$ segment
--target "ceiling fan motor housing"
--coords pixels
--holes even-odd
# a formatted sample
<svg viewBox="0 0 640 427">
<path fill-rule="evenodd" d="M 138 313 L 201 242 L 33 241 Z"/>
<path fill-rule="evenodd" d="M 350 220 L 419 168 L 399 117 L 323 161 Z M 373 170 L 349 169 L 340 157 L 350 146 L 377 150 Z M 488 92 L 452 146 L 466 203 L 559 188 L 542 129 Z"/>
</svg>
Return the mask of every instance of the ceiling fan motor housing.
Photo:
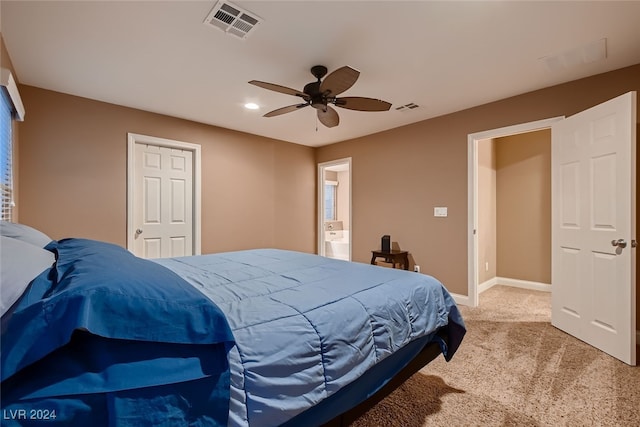
<svg viewBox="0 0 640 427">
<path fill-rule="evenodd" d="M 321 83 L 319 79 L 317 82 L 313 82 L 309 83 L 304 87 L 303 92 L 309 96 L 309 104 L 315 108 L 325 110 L 328 100 L 329 99 L 320 92 L 320 87 Z"/>
</svg>

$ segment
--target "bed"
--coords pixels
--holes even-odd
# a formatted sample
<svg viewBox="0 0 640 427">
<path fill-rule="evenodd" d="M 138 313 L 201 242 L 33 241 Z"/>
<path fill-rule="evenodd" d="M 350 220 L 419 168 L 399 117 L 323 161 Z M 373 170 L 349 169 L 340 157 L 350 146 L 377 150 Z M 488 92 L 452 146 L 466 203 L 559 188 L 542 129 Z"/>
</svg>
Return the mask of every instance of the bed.
<svg viewBox="0 0 640 427">
<path fill-rule="evenodd" d="M 43 425 L 142 426 L 276 426 L 345 425 L 405 378 L 439 355 L 450 361 L 466 333 L 461 315 L 445 287 L 431 276 L 375 266 L 330 259 L 311 254 L 275 249 L 259 249 L 188 257 L 148 260 L 138 258 L 119 246 L 94 240 L 73 238 L 56 241 L 27 226 L 3 222 L 0 248 L 2 281 L 1 403 L 3 425 Z"/>
</svg>

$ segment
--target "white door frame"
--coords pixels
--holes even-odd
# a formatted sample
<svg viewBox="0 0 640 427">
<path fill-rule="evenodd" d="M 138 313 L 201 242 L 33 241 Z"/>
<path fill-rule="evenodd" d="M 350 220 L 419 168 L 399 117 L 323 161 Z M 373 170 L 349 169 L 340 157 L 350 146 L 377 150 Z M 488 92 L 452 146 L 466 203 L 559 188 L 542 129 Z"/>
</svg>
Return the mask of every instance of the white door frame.
<svg viewBox="0 0 640 427">
<path fill-rule="evenodd" d="M 196 144 L 132 133 L 128 133 L 127 160 L 127 249 L 132 251 L 134 246 L 135 228 L 133 214 L 133 210 L 136 195 L 134 190 L 135 164 L 135 144 L 142 144 L 179 149 L 193 152 L 193 232 L 193 255 L 201 255 L 201 146 Z"/>
<path fill-rule="evenodd" d="M 468 289 L 467 296 L 457 295 L 455 299 L 458 303 L 474 307 L 478 306 L 478 276 L 477 272 L 478 256 L 478 240 L 477 236 L 478 222 L 478 157 L 477 153 L 478 141 L 489 139 L 536 131 L 551 128 L 552 124 L 565 118 L 563 116 L 551 118 L 484 131 L 468 135 Z"/>
<path fill-rule="evenodd" d="M 317 210 L 317 254 L 324 256 L 325 252 L 324 225 L 324 177 L 325 169 L 334 166 L 341 165 L 347 163 L 349 168 L 349 193 L 348 197 L 349 209 L 349 261 L 352 261 L 352 238 L 353 234 L 352 207 L 352 158 L 350 157 L 330 161 L 321 163 L 318 163 L 317 188 L 318 197 Z"/>
</svg>

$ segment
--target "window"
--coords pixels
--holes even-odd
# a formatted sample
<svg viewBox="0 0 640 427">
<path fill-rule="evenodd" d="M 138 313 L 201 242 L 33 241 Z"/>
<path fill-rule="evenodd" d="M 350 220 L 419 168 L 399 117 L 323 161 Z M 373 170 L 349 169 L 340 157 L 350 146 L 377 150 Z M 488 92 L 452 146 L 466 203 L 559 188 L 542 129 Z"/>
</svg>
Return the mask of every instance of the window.
<svg viewBox="0 0 640 427">
<path fill-rule="evenodd" d="M 337 219 L 336 210 L 337 182 L 329 181 L 325 181 L 325 187 L 324 194 L 325 198 L 324 202 L 325 212 L 325 221 L 333 221 Z"/>
<path fill-rule="evenodd" d="M 0 90 L 1 99 L 0 112 L 0 190 L 1 204 L 0 219 L 9 221 L 12 219 L 13 197 L 12 150 L 12 105 L 5 90 Z"/>
<path fill-rule="evenodd" d="M 3 68 L 0 71 L 0 178 L 0 219 L 10 221 L 12 220 L 12 216 L 14 204 L 13 159 L 13 146 L 12 123 L 13 119 L 23 121 L 25 113 L 18 91 L 17 86 L 10 71 Z"/>
</svg>

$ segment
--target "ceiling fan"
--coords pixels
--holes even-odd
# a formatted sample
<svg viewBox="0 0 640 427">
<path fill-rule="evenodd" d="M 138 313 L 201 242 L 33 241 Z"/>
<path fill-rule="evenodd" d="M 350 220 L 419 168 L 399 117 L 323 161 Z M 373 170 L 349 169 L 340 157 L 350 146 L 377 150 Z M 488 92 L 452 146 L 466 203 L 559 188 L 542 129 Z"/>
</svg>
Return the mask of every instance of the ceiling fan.
<svg viewBox="0 0 640 427">
<path fill-rule="evenodd" d="M 317 109 L 317 117 L 322 124 L 330 128 L 339 125 L 339 117 L 336 111 L 330 104 L 343 108 L 360 111 L 386 111 L 390 109 L 391 103 L 377 99 L 362 97 L 336 97 L 351 87 L 358 79 L 360 72 L 350 67 L 346 66 L 340 68 L 327 75 L 323 81 L 322 79 L 327 73 L 327 67 L 320 65 L 311 67 L 311 72 L 317 81 L 306 84 L 302 92 L 294 89 L 279 85 L 255 80 L 249 81 L 249 83 L 269 90 L 300 97 L 305 102 L 276 109 L 265 114 L 264 117 L 272 117 L 291 112 L 307 106 L 311 106 Z"/>
</svg>

